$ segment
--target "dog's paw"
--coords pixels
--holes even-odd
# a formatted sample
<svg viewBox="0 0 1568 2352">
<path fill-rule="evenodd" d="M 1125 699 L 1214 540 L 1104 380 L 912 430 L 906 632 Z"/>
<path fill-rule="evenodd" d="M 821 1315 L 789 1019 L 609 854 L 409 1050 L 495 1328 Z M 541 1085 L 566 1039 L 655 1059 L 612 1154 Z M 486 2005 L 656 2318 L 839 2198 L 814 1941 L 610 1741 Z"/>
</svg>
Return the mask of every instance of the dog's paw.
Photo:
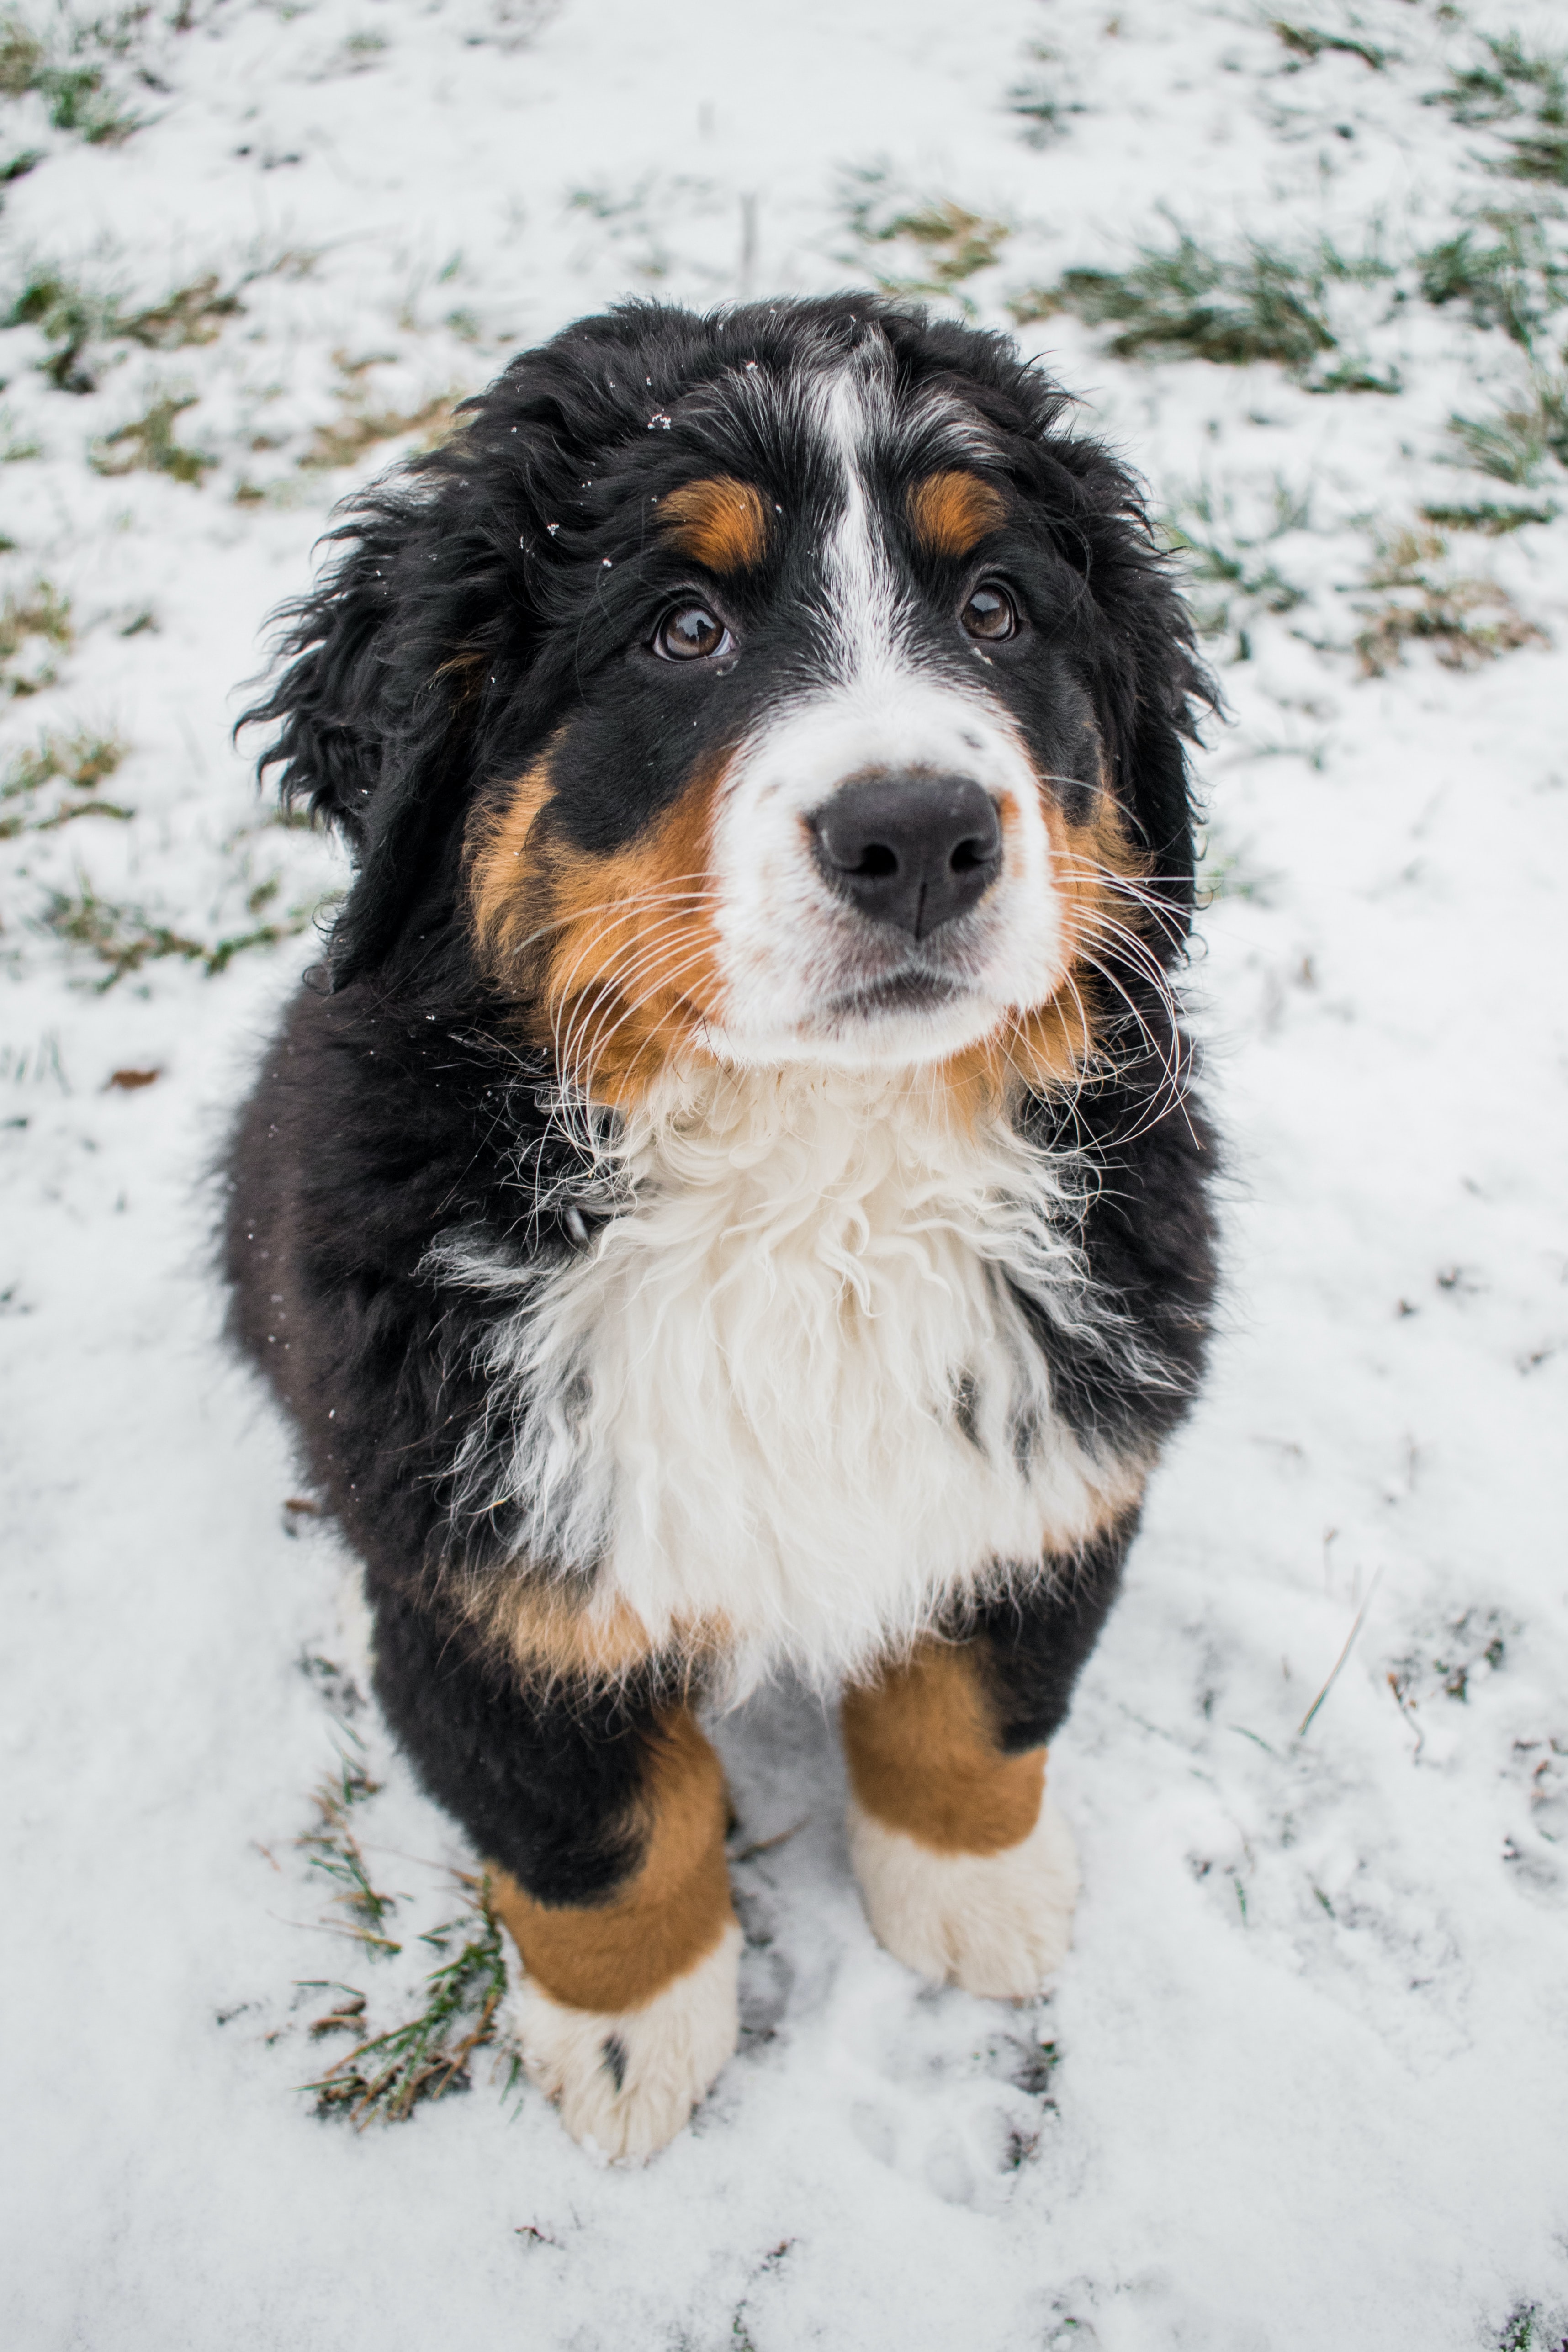
<svg viewBox="0 0 1568 2352">
<path fill-rule="evenodd" d="M 847 1822 L 852 1859 L 872 1929 L 888 1951 L 932 1982 L 952 1982 L 971 1993 L 994 1998 L 1026 1998 L 1040 1991 L 1066 1956 L 1079 1889 L 1078 1864 L 1071 1834 L 1047 1797 L 1032 1832 L 1019 1843 L 987 1856 L 939 1853 L 879 1822 L 851 1799 Z"/>
<path fill-rule="evenodd" d="M 641 2007 L 616 2014 L 585 2011 L 557 2001 L 521 1971 L 507 2004 L 503 2023 L 517 2044 L 528 2076 L 560 2107 L 563 2123 L 574 2138 L 611 2157 L 643 2160 L 661 2148 L 680 2130 L 736 2047 L 738 2036 L 738 1969 L 742 1931 L 731 1923 L 711 1952 Z"/>
</svg>

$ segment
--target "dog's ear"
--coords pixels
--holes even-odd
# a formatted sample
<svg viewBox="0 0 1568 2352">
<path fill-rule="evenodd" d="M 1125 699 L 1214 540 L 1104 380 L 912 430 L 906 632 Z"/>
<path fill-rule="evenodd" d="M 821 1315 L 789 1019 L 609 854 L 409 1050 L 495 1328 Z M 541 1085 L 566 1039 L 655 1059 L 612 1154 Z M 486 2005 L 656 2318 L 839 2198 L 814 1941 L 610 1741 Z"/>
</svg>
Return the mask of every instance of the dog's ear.
<svg viewBox="0 0 1568 2352">
<path fill-rule="evenodd" d="M 1205 716 L 1221 709 L 1219 692 L 1198 658 L 1191 614 L 1150 525 L 1140 484 L 1110 453 L 1089 439 L 1057 442 L 1053 453 L 1073 483 L 1074 495 L 1058 507 L 1058 544 L 1083 574 L 1080 644 L 1112 760 L 1114 791 L 1151 865 L 1150 881 L 1168 909 L 1160 952 L 1177 954 L 1189 931 L 1194 896 L 1194 809 L 1186 753 Z"/>
</svg>

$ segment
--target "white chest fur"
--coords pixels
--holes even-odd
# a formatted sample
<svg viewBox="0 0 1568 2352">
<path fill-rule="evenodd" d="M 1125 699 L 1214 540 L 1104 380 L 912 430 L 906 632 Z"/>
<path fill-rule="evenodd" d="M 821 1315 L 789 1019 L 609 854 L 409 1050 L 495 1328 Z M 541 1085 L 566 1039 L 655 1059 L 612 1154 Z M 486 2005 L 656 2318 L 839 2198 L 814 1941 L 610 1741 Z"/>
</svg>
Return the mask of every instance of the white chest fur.
<svg viewBox="0 0 1568 2352">
<path fill-rule="evenodd" d="M 1083 1539 L 1137 1491 L 1134 1465 L 1094 1459 L 1053 1412 L 1047 1376 L 1007 1278 L 1071 1323 L 1086 1314 L 1061 1171 L 998 1123 L 977 1134 L 957 1125 L 943 1096 L 915 1074 L 705 1071 L 671 1081 L 662 1098 L 632 1118 L 614 1149 L 622 1207 L 577 1258 L 542 1276 L 501 1266 L 464 1243 L 441 1250 L 442 1271 L 505 1299 L 488 1359 L 497 1420 L 485 1450 L 487 1498 L 522 1507 L 529 1554 L 566 1572 L 595 1570 L 595 1606 L 630 1605 L 657 1639 L 698 1622 L 727 1628 L 742 1688 L 780 1656 L 824 1677 L 853 1669 L 917 1633 L 943 1604 L 1002 1561 L 1027 1564 Z M 505 1429 L 505 1466 L 496 1493 L 494 1438 Z"/>
</svg>

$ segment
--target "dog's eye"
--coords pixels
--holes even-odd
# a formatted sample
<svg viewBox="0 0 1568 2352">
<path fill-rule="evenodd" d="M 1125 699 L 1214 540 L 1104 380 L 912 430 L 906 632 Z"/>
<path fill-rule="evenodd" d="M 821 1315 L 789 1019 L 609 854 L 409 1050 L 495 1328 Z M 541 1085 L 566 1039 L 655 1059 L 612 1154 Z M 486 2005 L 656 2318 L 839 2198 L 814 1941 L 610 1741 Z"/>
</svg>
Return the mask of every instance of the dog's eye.
<svg viewBox="0 0 1568 2352">
<path fill-rule="evenodd" d="M 1012 637 L 1018 629 L 1018 611 L 1007 592 L 994 583 L 986 583 L 976 588 L 963 609 L 961 622 L 967 634 L 979 640 L 995 642 Z"/>
<path fill-rule="evenodd" d="M 731 649 L 730 631 L 702 604 L 693 604 L 674 607 L 661 619 L 653 639 L 653 650 L 666 659 L 682 661 L 710 658 Z"/>
</svg>

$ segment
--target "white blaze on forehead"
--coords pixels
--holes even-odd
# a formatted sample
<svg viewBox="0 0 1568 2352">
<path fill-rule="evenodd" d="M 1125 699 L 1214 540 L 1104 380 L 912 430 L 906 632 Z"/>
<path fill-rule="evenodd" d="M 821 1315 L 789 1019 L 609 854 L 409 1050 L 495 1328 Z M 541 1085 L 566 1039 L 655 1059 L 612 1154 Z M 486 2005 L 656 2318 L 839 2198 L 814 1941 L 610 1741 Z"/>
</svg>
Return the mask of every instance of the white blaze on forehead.
<svg viewBox="0 0 1568 2352">
<path fill-rule="evenodd" d="M 988 664 L 973 656 L 973 676 L 954 675 L 921 658 L 910 586 L 900 580 L 869 472 L 872 450 L 909 423 L 895 416 L 884 355 L 872 345 L 819 381 L 808 397 L 808 418 L 828 457 L 836 495 L 813 601 L 820 629 L 819 679 L 766 710 L 731 763 L 715 814 L 715 912 L 724 983 L 724 1011 L 707 1041 L 727 1059 L 927 1060 L 954 1052 L 989 1033 L 1010 1011 L 1043 1002 L 1059 982 L 1062 929 L 1037 776 L 1010 713 L 988 687 Z M 1003 823 L 1004 869 L 977 908 L 921 950 L 892 928 L 869 922 L 833 890 L 817 865 L 809 819 L 849 780 L 873 772 L 968 778 L 988 793 Z M 907 971 L 911 956 L 954 984 L 952 1001 L 906 1013 L 853 1012 L 857 998 Z M 942 426 L 963 434 L 965 421 L 942 411 Z M 955 614 L 953 650 L 963 657 Z"/>
<path fill-rule="evenodd" d="M 837 473 L 842 507 L 824 551 L 823 607 L 835 672 L 845 683 L 898 667 L 898 586 L 864 477 L 863 465 L 877 424 L 888 422 L 888 397 L 882 378 L 857 358 L 840 369 L 821 388 L 818 404 L 820 426 Z"/>
</svg>

